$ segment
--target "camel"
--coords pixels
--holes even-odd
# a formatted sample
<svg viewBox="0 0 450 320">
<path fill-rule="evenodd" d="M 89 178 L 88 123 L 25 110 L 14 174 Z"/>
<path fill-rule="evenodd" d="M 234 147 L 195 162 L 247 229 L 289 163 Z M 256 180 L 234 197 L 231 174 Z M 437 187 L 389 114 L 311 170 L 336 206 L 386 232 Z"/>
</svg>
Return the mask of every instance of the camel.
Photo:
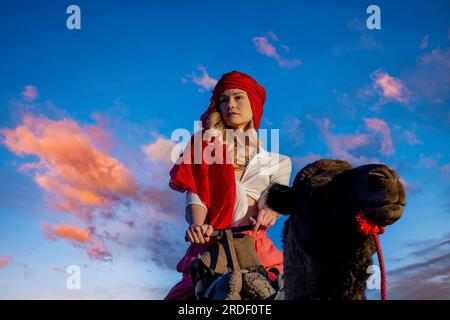
<svg viewBox="0 0 450 320">
<path fill-rule="evenodd" d="M 406 201 L 405 191 L 397 173 L 383 164 L 370 164 L 354 167 L 346 161 L 322 159 L 305 166 L 296 176 L 292 187 L 275 184 L 269 188 L 267 203 L 272 209 L 289 216 L 285 223 L 282 236 L 284 253 L 284 292 L 286 300 L 296 299 L 315 300 L 365 300 L 366 281 L 370 274 L 366 271 L 372 263 L 372 256 L 376 250 L 374 238 L 358 231 L 356 217 L 361 210 L 369 222 L 378 226 L 385 226 L 393 224 L 401 217 Z"/>
</svg>

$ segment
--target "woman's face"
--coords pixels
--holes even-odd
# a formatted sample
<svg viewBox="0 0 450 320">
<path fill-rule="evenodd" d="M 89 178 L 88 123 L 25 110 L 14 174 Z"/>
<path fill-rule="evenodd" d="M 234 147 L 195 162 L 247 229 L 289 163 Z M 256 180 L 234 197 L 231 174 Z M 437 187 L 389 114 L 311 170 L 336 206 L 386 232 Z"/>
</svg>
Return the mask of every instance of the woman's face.
<svg viewBox="0 0 450 320">
<path fill-rule="evenodd" d="M 219 98 L 219 106 L 222 118 L 226 125 L 234 129 L 239 129 L 246 130 L 253 117 L 251 106 L 247 93 L 243 90 L 239 89 L 228 89 L 221 94 Z"/>
</svg>

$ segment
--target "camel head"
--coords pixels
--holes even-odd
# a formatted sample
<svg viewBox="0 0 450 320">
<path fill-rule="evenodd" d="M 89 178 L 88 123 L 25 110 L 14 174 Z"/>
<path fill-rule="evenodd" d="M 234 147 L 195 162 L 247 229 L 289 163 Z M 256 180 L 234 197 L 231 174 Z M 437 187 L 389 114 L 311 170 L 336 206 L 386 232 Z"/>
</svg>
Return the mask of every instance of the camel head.
<svg viewBox="0 0 450 320">
<path fill-rule="evenodd" d="M 337 160 L 327 160 L 323 159 L 310 164 L 305 167 L 297 174 L 292 187 L 275 184 L 269 190 L 267 202 L 268 206 L 281 213 L 289 215 L 289 226 L 295 234 L 297 244 L 309 255 L 313 257 L 328 257 L 345 254 L 346 250 L 350 252 L 360 246 L 368 237 L 361 234 L 358 230 L 355 217 L 362 209 L 368 221 L 379 226 L 386 226 L 394 223 L 401 217 L 406 201 L 406 195 L 397 173 L 383 164 L 369 164 L 353 168 L 348 162 Z"/>
</svg>

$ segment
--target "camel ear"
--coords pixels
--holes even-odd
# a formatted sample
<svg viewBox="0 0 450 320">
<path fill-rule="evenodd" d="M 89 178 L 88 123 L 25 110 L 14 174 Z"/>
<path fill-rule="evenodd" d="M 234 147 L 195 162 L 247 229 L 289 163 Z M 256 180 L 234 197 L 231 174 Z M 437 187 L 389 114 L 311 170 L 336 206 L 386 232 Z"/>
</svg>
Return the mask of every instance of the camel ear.
<svg viewBox="0 0 450 320">
<path fill-rule="evenodd" d="M 310 179 L 315 176 L 324 172 L 331 171 L 343 171 L 348 170 L 352 168 L 351 164 L 345 161 L 341 160 L 321 159 L 307 165 L 299 172 L 295 178 L 293 186 L 296 186 L 306 180 Z"/>
<path fill-rule="evenodd" d="M 288 186 L 275 183 L 269 189 L 266 202 L 267 206 L 276 211 L 282 214 L 291 214 L 294 210 L 294 193 L 292 188 Z"/>
</svg>

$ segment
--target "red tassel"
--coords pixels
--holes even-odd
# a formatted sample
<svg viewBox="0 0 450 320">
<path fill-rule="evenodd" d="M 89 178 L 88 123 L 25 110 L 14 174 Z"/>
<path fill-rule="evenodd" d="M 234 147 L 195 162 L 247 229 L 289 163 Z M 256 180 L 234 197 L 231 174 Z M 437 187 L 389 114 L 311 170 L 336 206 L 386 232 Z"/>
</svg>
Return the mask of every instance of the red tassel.
<svg viewBox="0 0 450 320">
<path fill-rule="evenodd" d="M 356 217 L 357 218 L 355 218 L 358 223 L 358 227 L 359 231 L 365 235 L 383 234 L 385 229 L 385 227 L 376 225 L 368 221 L 365 217 L 364 211 L 360 211 Z"/>
</svg>

